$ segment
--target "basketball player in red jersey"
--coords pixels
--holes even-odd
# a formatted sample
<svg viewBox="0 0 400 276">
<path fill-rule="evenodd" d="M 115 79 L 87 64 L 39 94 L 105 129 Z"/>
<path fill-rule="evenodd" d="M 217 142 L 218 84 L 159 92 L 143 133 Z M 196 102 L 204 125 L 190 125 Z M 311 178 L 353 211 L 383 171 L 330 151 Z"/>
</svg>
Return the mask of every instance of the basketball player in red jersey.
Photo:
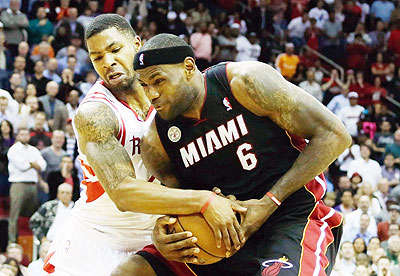
<svg viewBox="0 0 400 276">
<path fill-rule="evenodd" d="M 44 266 L 47 275 L 55 276 L 109 276 L 114 267 L 126 256 L 135 252 L 151 241 L 150 235 L 157 217 L 153 214 L 185 214 L 198 213 L 213 192 L 173 189 L 149 181 L 155 179 L 149 175 L 144 167 L 140 153 L 140 141 L 144 133 L 148 128 L 156 113 L 136 79 L 136 75 L 133 70 L 133 58 L 141 44 L 140 38 L 136 35 L 128 22 L 122 17 L 115 14 L 106 14 L 96 17 L 87 29 L 85 36 L 90 58 L 95 69 L 102 80 L 93 86 L 80 104 L 73 121 L 79 148 L 79 157 L 84 174 L 81 197 L 76 204 L 72 212 L 72 218 L 67 221 L 62 230 L 54 239 Z M 218 196 L 209 206 L 204 214 L 207 220 L 213 227 L 217 239 L 220 244 L 222 238 L 229 248 L 231 240 L 234 247 L 239 247 L 244 238 L 234 212 L 247 210 L 234 202 Z"/>
</svg>

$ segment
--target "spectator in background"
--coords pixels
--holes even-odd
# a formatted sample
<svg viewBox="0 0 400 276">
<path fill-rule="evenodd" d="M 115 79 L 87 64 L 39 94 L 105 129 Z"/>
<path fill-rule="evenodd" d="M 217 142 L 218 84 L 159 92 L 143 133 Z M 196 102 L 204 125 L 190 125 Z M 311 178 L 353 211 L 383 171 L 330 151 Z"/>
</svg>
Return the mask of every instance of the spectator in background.
<svg viewBox="0 0 400 276">
<path fill-rule="evenodd" d="M 227 61 L 234 61 L 236 56 L 236 39 L 233 35 L 233 29 L 226 27 L 223 33 L 219 34 L 217 40 L 218 40 L 219 48 L 220 49 L 219 54 L 216 58 L 217 63 L 218 62 Z"/>
<path fill-rule="evenodd" d="M 399 255 L 400 251 L 400 236 L 398 235 L 392 235 L 388 240 L 388 245 L 387 256 L 390 260 L 391 261 L 395 263 L 393 264 L 398 264 L 398 260 L 397 256 Z"/>
<path fill-rule="evenodd" d="M 319 101 L 322 102 L 323 97 L 322 90 L 320 84 L 315 81 L 314 74 L 314 70 L 315 69 L 312 68 L 308 69 L 306 74 L 307 78 L 307 80 L 300 83 L 299 86 L 299 87 L 303 89 L 308 93 L 313 96 Z"/>
<path fill-rule="evenodd" d="M 341 172 L 347 174 L 348 169 L 349 165 L 352 161 L 361 157 L 360 152 L 360 147 L 358 144 L 354 144 L 354 139 L 352 145 L 348 148 L 339 156 L 337 160 L 339 165 L 339 168 Z"/>
<path fill-rule="evenodd" d="M 345 107 L 350 105 L 349 99 L 348 96 L 348 90 L 346 89 L 342 89 L 340 93 L 332 98 L 327 105 L 327 108 L 337 115 L 338 115 L 339 110 Z"/>
<path fill-rule="evenodd" d="M 0 124 L 0 196 L 4 196 L 9 194 L 10 183 L 8 180 L 9 173 L 8 172 L 8 161 L 7 154 L 9 149 L 15 142 L 13 127 L 11 123 L 7 120 L 2 120 Z"/>
<path fill-rule="evenodd" d="M 29 225 L 36 238 L 43 243 L 48 241 L 52 241 L 55 236 L 57 232 L 61 230 L 64 222 L 69 218 L 71 214 L 71 210 L 74 204 L 72 200 L 72 188 L 68 183 L 64 183 L 59 185 L 57 191 L 57 198 L 50 201 L 46 202 L 40 206 L 38 210 L 33 214 L 29 221 Z"/>
<path fill-rule="evenodd" d="M 360 147 L 361 158 L 356 159 L 349 164 L 347 175 L 350 177 L 356 172 L 362 177 L 363 181 L 371 184 L 374 190 L 377 186 L 377 182 L 382 178 L 381 168 L 378 162 L 374 160 L 370 159 L 371 151 L 370 147 L 364 144 L 363 143 Z"/>
<path fill-rule="evenodd" d="M 384 165 L 381 166 L 382 170 L 382 176 L 388 179 L 390 187 L 395 189 L 391 190 L 394 191 L 398 185 L 399 184 L 400 176 L 400 169 L 394 167 L 395 161 L 393 154 L 389 153 L 385 155 L 384 161 Z"/>
<path fill-rule="evenodd" d="M 39 97 L 45 95 L 46 91 L 46 88 L 47 84 L 50 80 L 46 78 L 43 74 L 45 68 L 44 65 L 43 61 L 39 60 L 35 62 L 34 71 L 31 81 L 33 83 L 37 90 L 37 96 Z"/>
<path fill-rule="evenodd" d="M 382 52 L 378 52 L 376 56 L 376 62 L 371 65 L 371 72 L 374 77 L 380 77 L 381 79 L 381 81 L 385 81 L 385 77 L 389 72 L 389 66 L 388 64 L 383 62 L 383 56 Z"/>
<path fill-rule="evenodd" d="M 9 102 L 8 98 L 4 96 L 0 96 L 0 122 L 4 120 L 6 120 L 10 121 L 12 125 L 15 125 L 16 123 L 16 113 L 12 111 L 8 108 Z"/>
<path fill-rule="evenodd" d="M 62 21 L 56 29 L 55 32 L 55 39 L 51 42 L 51 46 L 52 46 L 55 52 L 57 52 L 62 48 L 67 46 L 70 45 L 71 37 L 71 31 L 70 27 L 68 23 L 64 21 Z"/>
<path fill-rule="evenodd" d="M 394 133 L 393 139 L 394 137 L 394 143 L 392 144 L 387 144 L 385 150 L 385 155 L 390 153 L 394 156 L 395 160 L 395 164 L 400 164 L 400 129 L 397 129 Z"/>
<path fill-rule="evenodd" d="M 26 36 L 25 32 L 25 28 L 27 28 L 29 24 L 28 19 L 26 15 L 20 11 L 20 0 L 10 0 L 10 4 L 9 9 L 4 10 L 1 12 L 0 19 L 4 26 L 4 34 L 5 34 L 8 47 L 11 52 L 13 56 L 16 56 L 18 52 L 18 44 L 22 41 L 24 41 Z"/>
<path fill-rule="evenodd" d="M 381 78 L 378 76 L 377 75 L 374 79 L 374 86 L 371 87 L 372 101 L 373 104 L 381 104 L 383 99 L 387 96 L 387 90 L 383 87 L 381 85 Z"/>
<path fill-rule="evenodd" d="M 74 72 L 69 68 L 65 68 L 67 69 L 64 69 L 61 75 L 62 81 L 60 85 L 58 95 L 57 93 L 57 98 L 62 101 L 65 102 L 67 98 L 67 97 L 72 90 L 77 89 L 75 83 L 74 76 Z"/>
<path fill-rule="evenodd" d="M 56 19 L 57 21 L 61 21 L 63 19 L 68 18 L 69 14 L 70 4 L 70 0 L 60 0 L 60 5 L 56 7 L 56 9 L 55 10 L 57 15 Z"/>
<path fill-rule="evenodd" d="M 8 258 L 11 258 L 16 259 L 14 260 L 18 262 L 16 264 L 22 276 L 30 276 L 28 273 L 27 267 L 26 267 L 23 265 L 21 263 L 23 259 L 23 252 L 24 254 L 23 248 L 22 246 L 16 243 L 9 243 L 6 250 L 6 254 Z"/>
<path fill-rule="evenodd" d="M 59 91 L 59 87 L 57 83 L 51 80 L 46 86 L 46 90 L 47 94 L 43 96 L 39 97 L 39 101 L 41 101 L 43 105 L 44 110 L 46 114 L 46 119 L 48 122 L 50 128 L 55 130 L 58 129 L 64 130 L 65 126 L 66 119 L 68 118 L 68 112 L 64 103 L 58 99 L 56 97 Z"/>
<path fill-rule="evenodd" d="M 83 48 L 82 47 L 82 38 L 80 37 L 76 34 L 74 34 L 71 38 L 71 45 L 62 48 L 57 52 L 56 56 L 57 60 L 61 60 L 62 58 L 67 57 L 70 55 L 72 55 L 76 56 L 78 61 L 82 68 L 86 68 L 86 65 L 89 61 L 89 57 L 87 51 Z M 68 61 L 63 59 L 62 63 L 64 62 L 63 66 L 66 67 L 64 63 Z M 75 49 L 69 48 L 69 46 L 71 46 L 75 47 Z M 63 70 L 59 70 L 60 73 Z"/>
<path fill-rule="evenodd" d="M 43 268 L 44 262 L 51 244 L 51 242 L 47 241 L 41 243 L 39 249 L 39 259 L 30 263 L 28 267 L 28 272 L 30 276 L 42 276 L 43 274 Z"/>
<path fill-rule="evenodd" d="M 324 97 L 323 102 L 325 105 L 329 103 L 333 97 L 339 94 L 344 90 L 347 91 L 342 93 L 347 93 L 349 87 L 340 80 L 339 75 L 337 69 L 332 69 L 331 72 L 330 76 L 322 79 L 322 83 L 321 87 L 322 89 L 325 93 Z M 337 115 L 337 112 L 341 109 L 334 109 L 336 110 L 335 114 Z M 341 99 L 341 102 L 343 102 L 343 99 Z M 346 106 L 348 105 L 344 105 L 342 107 Z"/>
<path fill-rule="evenodd" d="M 14 90 L 18 87 L 22 86 L 22 79 L 20 74 L 15 72 L 11 74 L 9 81 L 9 87 L 6 89 L 12 94 L 14 94 Z"/>
<path fill-rule="evenodd" d="M 42 157 L 43 157 L 47 164 L 46 170 L 42 173 L 42 176 L 45 181 L 49 181 L 47 177 L 49 173 L 58 170 L 60 166 L 62 158 L 67 153 L 61 148 L 64 144 L 65 140 L 65 135 L 63 131 L 59 130 L 54 130 L 52 134 L 51 141 L 51 145 L 41 150 Z"/>
<path fill-rule="evenodd" d="M 321 28 L 324 35 L 323 38 L 323 42 L 321 50 L 327 57 L 332 59 L 337 62 L 341 60 L 341 54 L 340 41 L 342 34 L 342 23 L 336 19 L 334 11 L 330 11 L 328 20 L 324 21 L 324 23 Z"/>
<path fill-rule="evenodd" d="M 292 43 L 287 43 L 285 49 L 286 49 L 285 53 L 282 53 L 278 55 L 275 62 L 275 66 L 276 68 L 286 79 L 291 80 L 294 75 L 295 75 L 297 67 L 300 61 L 299 57 L 295 54 L 294 53 L 294 44 Z"/>
<path fill-rule="evenodd" d="M 26 64 L 26 60 L 25 58 L 21 56 L 17 56 L 14 60 L 14 68 L 13 72 L 16 73 L 20 74 L 21 78 L 21 86 L 25 88 L 26 88 L 28 83 L 27 78 L 28 80 L 28 75 L 26 71 L 25 72 Z"/>
<path fill-rule="evenodd" d="M 31 137 L 29 143 L 30 145 L 34 146 L 40 150 L 44 149 L 46 147 L 51 145 L 51 132 L 49 132 L 45 129 L 45 125 L 47 124 L 46 120 L 46 116 L 44 112 L 43 111 L 39 111 L 35 113 L 34 118 L 34 128 L 30 131 L 30 135 Z"/>
<path fill-rule="evenodd" d="M 383 21 L 379 19 L 378 19 L 376 23 L 375 29 L 376 30 L 369 32 L 369 36 L 371 39 L 371 47 L 375 49 L 381 49 L 384 45 L 384 44 L 388 39 L 388 33 L 385 32 L 385 25 Z"/>
<path fill-rule="evenodd" d="M 303 15 L 295 18 L 290 21 L 288 26 L 287 28 L 289 37 L 291 41 L 295 46 L 296 49 L 298 49 L 305 44 L 304 34 L 305 34 L 306 29 L 310 27 L 310 23 L 309 20 L 308 15 L 309 14 L 305 13 Z"/>
<path fill-rule="evenodd" d="M 73 78 L 73 82 L 77 83 L 81 81 L 84 74 L 84 69 L 83 65 L 79 63 L 76 56 L 68 56 L 67 61 L 67 68 L 66 67 L 63 71 L 67 70 L 66 69 L 70 69 L 72 73 Z"/>
<path fill-rule="evenodd" d="M 381 19 L 386 25 L 390 21 L 390 17 L 392 12 L 395 8 L 394 4 L 390 1 L 386 0 L 376 0 L 378 1 L 374 1 L 371 7 L 370 13 L 373 18 L 375 17 Z"/>
<path fill-rule="evenodd" d="M 50 58 L 54 58 L 55 55 L 54 50 L 51 46 L 47 41 L 43 41 L 41 42 L 33 48 L 31 56 L 33 61 L 41 60 L 44 64 L 44 66 L 47 66 L 48 61 Z"/>
<path fill-rule="evenodd" d="M 360 216 L 359 225 L 358 227 L 350 229 L 350 231 L 344 232 L 343 238 L 342 236 L 343 241 L 351 241 L 349 242 L 356 240 L 357 238 L 361 238 L 363 239 L 365 244 L 368 245 L 369 242 L 371 238 L 376 237 L 377 235 L 376 231 L 367 230 L 370 223 L 370 216 L 365 213 Z"/>
<path fill-rule="evenodd" d="M 68 10 L 68 17 L 67 21 L 70 27 L 72 37 L 76 36 L 82 39 L 83 39 L 84 35 L 84 28 L 81 23 L 80 24 L 77 20 L 78 16 L 78 9 L 75 7 L 70 7 Z"/>
<path fill-rule="evenodd" d="M 261 51 L 261 47 L 257 44 L 257 40 L 256 33 L 253 32 L 249 34 L 248 39 L 246 36 L 240 35 L 237 37 L 236 42 L 236 49 L 237 53 L 235 61 L 258 61 Z"/>
<path fill-rule="evenodd" d="M 344 14 L 343 29 L 346 34 L 353 32 L 361 18 L 362 14 L 362 9 L 357 5 L 355 0 L 344 1 Z"/>
<path fill-rule="evenodd" d="M 29 46 L 27 42 L 23 41 L 19 43 L 18 48 L 18 57 L 23 57 L 25 60 L 26 64 L 25 68 L 27 73 L 29 74 L 33 74 L 34 72 L 34 65 L 35 65 L 31 58 L 29 54 Z"/>
<path fill-rule="evenodd" d="M 352 242 L 350 241 L 345 241 L 341 243 L 340 248 L 337 259 L 332 272 L 332 276 L 352 276 L 356 268 L 355 258 L 355 254 Z"/>
<path fill-rule="evenodd" d="M 357 209 L 354 211 L 350 213 L 345 216 L 343 233 L 349 233 L 354 230 L 351 229 L 358 229 L 359 227 L 360 219 L 362 214 L 368 214 L 370 217 L 370 221 L 368 227 L 368 232 L 375 233 L 377 232 L 377 225 L 375 220 L 373 216 L 372 217 L 371 203 L 370 198 L 366 195 L 362 195 L 358 200 Z"/>
<path fill-rule="evenodd" d="M 364 41 L 366 45 L 370 46 L 372 42 L 372 40 L 369 35 L 365 32 L 364 23 L 360 22 L 356 25 L 355 31 L 350 33 L 347 38 L 348 45 L 349 44 L 355 43 L 354 42 L 357 35 L 361 35 L 362 40 Z"/>
<path fill-rule="evenodd" d="M 367 57 L 370 51 L 370 49 L 366 43 L 363 39 L 361 34 L 357 33 L 355 36 L 354 41 L 350 44 L 347 45 L 347 52 L 348 58 L 347 62 L 348 68 L 350 68 L 354 70 L 363 70 L 366 65 Z"/>
<path fill-rule="evenodd" d="M 398 224 L 400 217 L 400 206 L 396 204 L 392 204 L 388 207 L 389 215 L 389 220 L 383 221 L 377 224 L 377 230 L 378 236 L 380 241 L 385 241 L 389 239 L 389 225 L 394 224 Z"/>
<path fill-rule="evenodd" d="M 21 112 L 19 117 L 18 124 L 18 128 L 21 127 L 30 129 L 34 128 L 35 122 L 35 113 L 38 111 L 43 110 L 36 96 L 28 95 L 25 99 L 25 104 L 26 108 L 24 108 L 24 112 Z M 46 121 L 44 128 L 48 130 L 48 126 Z"/>
<path fill-rule="evenodd" d="M 29 40 L 28 40 L 30 45 L 33 46 L 39 44 L 41 41 L 46 40 L 52 35 L 53 35 L 54 29 L 53 23 L 49 20 L 47 18 L 46 9 L 43 7 L 39 7 L 37 10 L 36 16 L 37 18 L 30 20 L 29 21 L 28 36 Z"/>
<path fill-rule="evenodd" d="M 72 45 L 69 45 L 66 49 L 66 55 L 61 55 L 59 56 L 61 57 L 57 58 L 58 64 L 58 73 L 61 74 L 64 69 L 67 68 L 68 68 L 68 58 L 71 56 L 77 57 L 77 50 L 76 46 Z M 84 68 L 84 65 L 80 63 L 78 65 L 79 71 Z"/>
<path fill-rule="evenodd" d="M 61 78 L 57 73 L 57 69 L 58 65 L 57 60 L 56 58 L 50 58 L 47 64 L 47 68 L 43 73 L 44 77 L 45 77 L 50 80 L 57 82 L 59 85 L 61 82 Z"/>
<path fill-rule="evenodd" d="M 74 116 L 79 104 L 79 102 L 80 92 L 74 89 L 70 91 L 67 97 L 67 102 L 66 107 L 68 111 L 68 117 L 69 119 L 73 119 Z"/>
<path fill-rule="evenodd" d="M 350 91 L 354 91 L 358 93 L 359 96 L 358 103 L 359 104 L 364 107 L 367 107 L 372 104 L 371 88 L 370 84 L 364 81 L 364 75 L 362 71 L 358 71 L 356 74 L 356 77 L 352 76 L 349 88 Z"/>
<path fill-rule="evenodd" d="M 340 212 L 345 216 L 350 213 L 354 211 L 354 203 L 353 196 L 351 190 L 346 190 L 342 192 L 340 198 L 341 203 L 338 205 L 334 207 L 334 209 Z"/>
<path fill-rule="evenodd" d="M 317 5 L 317 6 L 311 9 L 308 14 L 310 18 L 312 18 L 316 19 L 317 23 L 316 24 L 318 28 L 322 29 L 325 22 L 326 21 L 327 21 L 329 17 L 328 13 L 324 8 L 323 10 L 324 2 L 323 0 L 318 0 Z"/>
<path fill-rule="evenodd" d="M 253 18 L 252 19 L 249 25 L 249 30 L 257 33 L 261 33 L 264 29 L 265 30 L 271 33 L 273 31 L 272 26 L 273 12 L 271 8 L 270 3 L 268 0 L 260 0 L 259 4 L 260 5 L 254 8 L 253 8 L 249 16 L 249 18 Z"/>
<path fill-rule="evenodd" d="M 74 158 L 78 155 L 77 146 L 77 142 L 74 131 L 72 125 L 72 120 L 70 117 L 67 121 L 66 125 L 66 129 L 65 134 L 66 141 L 63 147 L 63 148 L 66 152 L 68 156 L 72 157 L 72 159 L 76 159 Z M 79 187 L 78 185 L 78 189 L 79 191 Z"/>
<path fill-rule="evenodd" d="M 72 187 L 72 198 L 75 202 L 79 198 L 80 190 L 79 181 L 76 170 L 74 167 L 72 157 L 68 155 L 64 155 L 61 160 L 61 162 L 57 170 L 50 172 L 48 176 L 49 194 L 49 199 L 51 200 L 56 198 L 58 188 L 62 183 L 66 183 Z"/>
<path fill-rule="evenodd" d="M 377 186 L 377 190 L 373 193 L 373 198 L 376 199 L 377 202 L 379 202 L 380 211 L 387 208 L 386 202 L 387 202 L 389 194 L 389 180 L 384 177 L 380 179 Z"/>
<path fill-rule="evenodd" d="M 17 142 L 12 146 L 10 148 L 7 155 L 9 160 L 9 180 L 12 184 L 10 190 L 10 213 L 8 231 L 9 242 L 17 242 L 17 222 L 19 215 L 31 216 L 35 211 L 37 207 L 37 189 L 36 185 L 39 179 L 39 173 L 43 172 L 46 168 L 46 162 L 42 157 L 38 149 L 28 144 L 30 136 L 28 130 L 23 128 L 18 129 Z M 23 211 L 27 211 L 24 215 Z"/>
<path fill-rule="evenodd" d="M 90 8 L 89 7 L 85 7 L 87 8 L 84 8 L 83 14 L 82 14 L 77 18 L 77 22 L 79 22 L 86 30 L 86 28 L 93 20 L 95 16 L 92 12 Z M 90 1 L 89 2 L 90 4 Z"/>
<path fill-rule="evenodd" d="M 319 43 L 321 36 L 322 31 L 321 30 L 316 24 L 317 22 L 315 18 L 311 18 L 309 19 L 310 25 L 305 31 L 305 34 L 306 44 L 311 48 L 317 51 L 319 51 Z"/>
<path fill-rule="evenodd" d="M 98 77 L 97 76 L 96 72 L 93 70 L 91 70 L 86 73 L 85 81 L 80 83 L 79 86 L 79 90 L 82 92 L 83 96 L 82 94 L 83 98 L 86 94 L 95 83 L 96 82 Z"/>
<path fill-rule="evenodd" d="M 208 27 L 206 22 L 200 23 L 198 31 L 192 34 L 190 38 L 190 44 L 193 48 L 198 68 L 199 68 L 200 72 L 209 67 L 211 61 L 212 47 L 212 41 L 211 36 L 208 32 Z"/>
<path fill-rule="evenodd" d="M 379 127 L 379 131 L 374 134 L 373 143 L 373 150 L 378 153 L 383 154 L 385 150 L 386 146 L 386 145 L 395 143 L 394 142 L 393 134 L 391 131 L 391 125 L 389 121 L 385 120 L 384 120 L 380 123 Z"/>
<path fill-rule="evenodd" d="M 364 108 L 356 103 L 358 103 L 358 93 L 354 92 L 350 92 L 348 95 L 350 105 L 345 107 L 340 110 L 339 111 L 337 115 L 341 120 L 344 124 L 349 132 L 355 138 L 358 134 L 358 123 L 360 119 L 360 115 L 364 112 Z"/>
</svg>

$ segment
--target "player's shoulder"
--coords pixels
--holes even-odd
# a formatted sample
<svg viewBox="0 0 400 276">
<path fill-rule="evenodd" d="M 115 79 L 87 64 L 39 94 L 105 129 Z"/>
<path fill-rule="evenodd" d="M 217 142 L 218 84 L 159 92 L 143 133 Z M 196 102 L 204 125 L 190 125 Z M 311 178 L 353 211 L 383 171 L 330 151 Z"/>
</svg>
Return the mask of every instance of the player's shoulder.
<svg viewBox="0 0 400 276">
<path fill-rule="evenodd" d="M 247 89 L 251 89 L 251 86 L 257 84 L 269 84 L 267 85 L 262 85 L 264 89 L 270 89 L 275 90 L 280 88 L 284 82 L 283 78 L 276 69 L 269 65 L 268 64 L 256 61 L 246 61 L 242 62 L 232 62 L 228 63 L 226 68 L 228 79 L 232 86 L 236 82 L 240 82 L 244 84 Z"/>
</svg>

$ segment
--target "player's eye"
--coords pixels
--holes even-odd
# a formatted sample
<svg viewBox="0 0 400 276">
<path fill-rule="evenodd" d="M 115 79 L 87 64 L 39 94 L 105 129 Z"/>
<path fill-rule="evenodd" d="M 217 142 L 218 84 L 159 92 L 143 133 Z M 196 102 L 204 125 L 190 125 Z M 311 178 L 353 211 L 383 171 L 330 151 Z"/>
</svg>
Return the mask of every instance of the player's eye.
<svg viewBox="0 0 400 276">
<path fill-rule="evenodd" d="M 155 85 L 156 83 L 157 85 L 162 83 L 164 80 L 165 79 L 158 79 L 155 81 Z"/>
<path fill-rule="evenodd" d="M 140 83 L 140 84 L 142 87 L 146 87 L 148 85 L 144 83 Z"/>
<path fill-rule="evenodd" d="M 94 61 L 98 61 L 103 57 L 99 56 L 95 58 Z"/>
<path fill-rule="evenodd" d="M 119 50 L 122 48 L 116 48 L 112 50 L 112 53 L 116 53 L 120 51 Z"/>
</svg>

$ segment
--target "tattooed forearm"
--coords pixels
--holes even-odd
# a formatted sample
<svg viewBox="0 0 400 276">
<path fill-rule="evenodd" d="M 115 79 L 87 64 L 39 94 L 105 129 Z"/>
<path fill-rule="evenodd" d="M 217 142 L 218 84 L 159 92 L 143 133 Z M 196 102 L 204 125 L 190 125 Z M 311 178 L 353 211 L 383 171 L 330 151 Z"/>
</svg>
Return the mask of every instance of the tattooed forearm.
<svg viewBox="0 0 400 276">
<path fill-rule="evenodd" d="M 118 131 L 118 122 L 116 117 L 112 110 L 104 104 L 100 103 L 86 103 L 80 107 L 74 119 L 74 122 L 79 135 L 79 141 L 81 149 L 86 156 L 90 164 L 103 187 L 107 190 L 114 190 L 127 176 L 135 177 L 135 172 L 130 158 L 127 152 L 116 138 Z"/>
</svg>

